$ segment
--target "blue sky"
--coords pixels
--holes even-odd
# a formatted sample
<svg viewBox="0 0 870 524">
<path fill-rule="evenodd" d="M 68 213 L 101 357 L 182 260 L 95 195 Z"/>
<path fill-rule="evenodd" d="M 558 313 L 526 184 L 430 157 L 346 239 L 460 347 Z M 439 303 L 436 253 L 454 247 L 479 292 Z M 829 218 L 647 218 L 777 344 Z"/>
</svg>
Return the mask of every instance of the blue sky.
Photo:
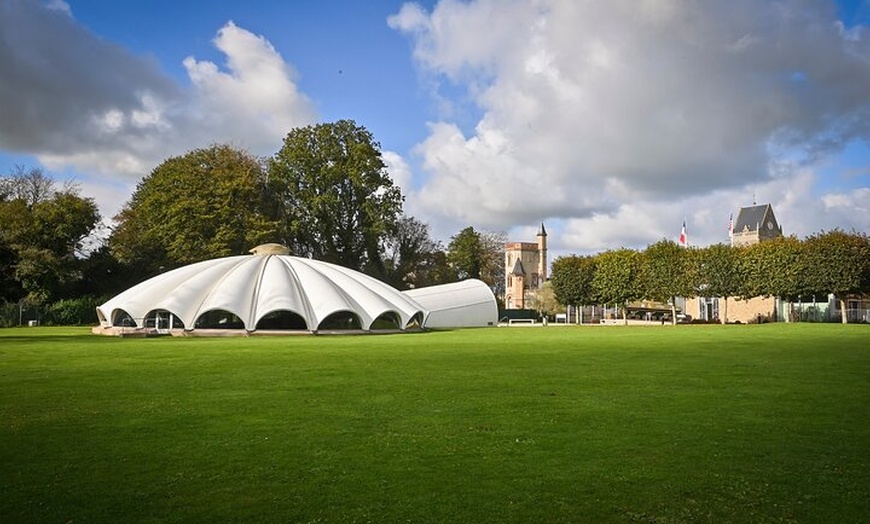
<svg viewBox="0 0 870 524">
<path fill-rule="evenodd" d="M 296 71 L 298 87 L 310 97 L 316 106 L 320 121 L 333 121 L 344 118 L 355 119 L 397 150 L 407 150 L 426 136 L 425 120 L 434 116 L 425 92 L 417 85 L 417 76 L 410 56 L 411 44 L 404 36 L 387 26 L 387 16 L 399 12 L 402 2 L 377 0 L 363 2 L 331 0 L 285 1 L 265 0 L 251 3 L 232 0 L 180 2 L 181 7 L 170 8 L 170 16 L 162 9 L 155 9 L 153 1 L 127 0 L 123 2 L 108 2 L 101 0 L 69 1 L 76 20 L 99 36 L 121 44 L 137 54 L 155 55 L 165 70 L 181 84 L 190 82 L 181 61 L 190 56 L 220 64 L 226 59 L 211 43 L 217 30 L 229 21 L 267 39 Z"/>
<path fill-rule="evenodd" d="M 273 155 L 291 127 L 350 118 L 367 127 L 381 144 L 392 175 L 406 196 L 406 212 L 429 222 L 436 237 L 445 240 L 467 225 L 506 232 L 512 240 L 533 239 L 539 223 L 546 221 L 554 254 L 596 252 L 613 247 L 643 247 L 662 238 L 676 239 L 685 216 L 693 245 L 727 241 L 726 220 L 743 205 L 771 202 L 785 233 L 802 236 L 837 227 L 870 232 L 870 1 L 720 1 L 446 0 L 409 3 L 398 1 L 202 1 L 0 0 L 0 107 L 0 173 L 19 165 L 42 167 L 58 178 L 74 178 L 109 217 L 128 199 L 137 182 L 165 158 L 216 142 L 228 142 L 260 155 Z"/>
</svg>

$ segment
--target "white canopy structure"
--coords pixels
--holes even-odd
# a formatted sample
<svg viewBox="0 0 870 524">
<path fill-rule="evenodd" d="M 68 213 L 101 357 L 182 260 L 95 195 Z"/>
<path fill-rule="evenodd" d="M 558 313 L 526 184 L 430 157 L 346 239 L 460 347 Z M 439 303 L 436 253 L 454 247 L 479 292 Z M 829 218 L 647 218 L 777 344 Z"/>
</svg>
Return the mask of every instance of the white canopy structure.
<svg viewBox="0 0 870 524">
<path fill-rule="evenodd" d="M 216 330 L 241 334 L 286 332 L 309 332 L 401 330 L 426 327 L 425 319 L 436 311 L 457 308 L 475 309 L 473 304 L 449 303 L 473 298 L 479 305 L 484 303 L 480 287 L 473 285 L 477 292 L 460 292 L 464 287 L 433 291 L 446 286 L 434 286 L 430 294 L 420 295 L 423 302 L 431 305 L 432 311 L 415 299 L 413 294 L 403 293 L 380 281 L 356 271 L 329 263 L 287 255 L 285 247 L 265 245 L 252 250 L 255 256 L 234 256 L 200 262 L 173 270 L 147 280 L 119 294 L 97 308 L 100 325 L 94 332 L 109 334 L 132 331 L 155 330 L 177 334 L 212 333 Z M 498 312 L 488 309 L 466 318 L 450 327 L 467 326 L 470 318 L 478 319 L 480 325 L 494 324 Z M 451 318 L 436 314 L 436 327 L 447 327 Z M 486 288 L 493 307 L 495 302 L 491 292 Z"/>
<path fill-rule="evenodd" d="M 426 311 L 423 324 L 428 328 L 473 327 L 495 325 L 498 317 L 498 307 L 494 296 L 490 288 L 483 282 L 474 278 L 460 282 L 409 290 L 403 293 L 422 306 Z"/>
</svg>

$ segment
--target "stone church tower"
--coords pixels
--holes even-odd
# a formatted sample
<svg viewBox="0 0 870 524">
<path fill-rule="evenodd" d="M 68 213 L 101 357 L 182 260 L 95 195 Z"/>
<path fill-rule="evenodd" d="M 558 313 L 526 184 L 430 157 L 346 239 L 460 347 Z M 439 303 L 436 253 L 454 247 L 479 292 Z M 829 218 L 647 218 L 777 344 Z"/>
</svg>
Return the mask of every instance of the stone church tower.
<svg viewBox="0 0 870 524">
<path fill-rule="evenodd" d="M 751 245 L 767 240 L 783 237 L 782 228 L 777 221 L 770 204 L 766 204 L 740 208 L 731 232 L 731 245 L 735 247 Z"/>
<path fill-rule="evenodd" d="M 528 301 L 543 285 L 547 278 L 547 235 L 543 222 L 538 230 L 536 243 L 526 242 L 510 242 L 505 245 L 505 308 L 510 309 L 525 309 L 528 305 Z"/>
</svg>

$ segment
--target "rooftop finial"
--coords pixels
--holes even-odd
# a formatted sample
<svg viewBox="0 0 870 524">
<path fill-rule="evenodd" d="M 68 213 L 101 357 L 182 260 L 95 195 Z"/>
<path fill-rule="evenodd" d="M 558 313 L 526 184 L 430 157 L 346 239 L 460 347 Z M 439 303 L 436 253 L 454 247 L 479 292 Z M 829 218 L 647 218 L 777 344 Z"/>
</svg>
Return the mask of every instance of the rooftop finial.
<svg viewBox="0 0 870 524">
<path fill-rule="evenodd" d="M 257 246 L 250 250 L 249 252 L 256 256 L 279 255 L 289 255 L 291 250 L 287 247 L 277 243 L 265 243 Z"/>
</svg>

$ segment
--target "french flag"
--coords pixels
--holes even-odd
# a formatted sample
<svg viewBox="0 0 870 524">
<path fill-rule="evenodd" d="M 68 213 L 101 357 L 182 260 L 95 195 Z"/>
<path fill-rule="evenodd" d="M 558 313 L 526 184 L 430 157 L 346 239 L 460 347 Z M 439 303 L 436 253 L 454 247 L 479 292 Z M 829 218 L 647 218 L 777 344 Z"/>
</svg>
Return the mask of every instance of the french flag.
<svg viewBox="0 0 870 524">
<path fill-rule="evenodd" d="M 682 227 L 679 239 L 679 244 L 684 247 L 688 247 L 687 229 L 685 217 L 682 224 Z"/>
</svg>

